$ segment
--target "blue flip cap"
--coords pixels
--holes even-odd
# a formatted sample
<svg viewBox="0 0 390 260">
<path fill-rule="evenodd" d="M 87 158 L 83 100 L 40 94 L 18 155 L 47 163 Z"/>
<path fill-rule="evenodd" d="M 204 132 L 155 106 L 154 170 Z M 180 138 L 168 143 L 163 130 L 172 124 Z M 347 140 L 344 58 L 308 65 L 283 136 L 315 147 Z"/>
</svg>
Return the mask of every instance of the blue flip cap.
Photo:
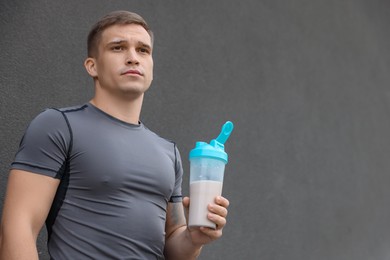
<svg viewBox="0 0 390 260">
<path fill-rule="evenodd" d="M 190 159 L 198 157 L 205 157 L 217 159 L 221 160 L 225 162 L 225 165 L 228 161 L 228 156 L 224 149 L 224 145 L 233 130 L 234 126 L 232 122 L 228 121 L 222 126 L 221 131 L 219 135 L 216 139 L 211 140 L 209 144 L 205 142 L 196 142 L 195 148 L 190 151 L 189 158 Z"/>
</svg>

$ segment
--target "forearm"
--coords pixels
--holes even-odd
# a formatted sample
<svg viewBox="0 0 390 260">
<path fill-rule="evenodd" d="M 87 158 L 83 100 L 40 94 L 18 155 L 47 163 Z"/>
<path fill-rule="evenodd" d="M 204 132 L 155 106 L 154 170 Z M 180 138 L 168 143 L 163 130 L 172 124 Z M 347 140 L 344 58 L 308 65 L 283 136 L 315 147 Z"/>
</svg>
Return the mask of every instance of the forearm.
<svg viewBox="0 0 390 260">
<path fill-rule="evenodd" d="M 182 226 L 175 231 L 172 235 L 168 237 L 166 242 L 165 247 L 164 253 L 167 260 L 189 260 L 196 259 L 199 255 L 201 251 L 202 245 L 193 245 L 190 235 L 186 226 Z"/>
</svg>

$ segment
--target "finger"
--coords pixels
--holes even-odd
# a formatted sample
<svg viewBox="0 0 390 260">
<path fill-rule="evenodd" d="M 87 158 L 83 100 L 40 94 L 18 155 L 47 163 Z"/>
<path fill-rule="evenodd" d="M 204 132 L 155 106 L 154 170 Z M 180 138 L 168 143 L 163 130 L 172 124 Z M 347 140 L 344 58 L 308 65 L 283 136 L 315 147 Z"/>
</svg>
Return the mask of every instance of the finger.
<svg viewBox="0 0 390 260">
<path fill-rule="evenodd" d="M 216 229 L 221 230 L 225 226 L 227 221 L 226 222 L 226 218 L 216 214 L 209 213 L 208 215 L 208 219 L 214 223 L 215 223 L 217 227 L 216 228 Z"/>
<path fill-rule="evenodd" d="M 214 240 L 220 238 L 222 235 L 222 229 L 214 229 L 206 227 L 200 227 L 200 231 L 206 235 L 212 240 Z"/>
<path fill-rule="evenodd" d="M 208 206 L 208 210 L 212 213 L 216 214 L 225 218 L 227 217 L 228 212 L 227 208 L 224 207 L 219 205 L 213 204 L 209 204 Z"/>
<path fill-rule="evenodd" d="M 230 203 L 229 200 L 228 200 L 225 198 L 221 196 L 217 196 L 215 200 L 215 203 L 223 207 L 228 208 Z"/>
</svg>

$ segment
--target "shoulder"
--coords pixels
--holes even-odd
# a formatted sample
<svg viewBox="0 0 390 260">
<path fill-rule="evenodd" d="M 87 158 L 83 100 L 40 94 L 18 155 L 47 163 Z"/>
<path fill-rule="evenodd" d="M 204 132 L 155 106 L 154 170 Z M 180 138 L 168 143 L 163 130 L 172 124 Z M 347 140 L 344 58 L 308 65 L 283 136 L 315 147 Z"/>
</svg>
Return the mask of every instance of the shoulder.
<svg viewBox="0 0 390 260">
<path fill-rule="evenodd" d="M 156 133 L 148 128 L 142 123 L 142 125 L 146 132 L 148 132 L 150 136 L 151 136 L 160 142 L 161 144 L 169 146 L 176 147 L 176 143 L 172 140 L 165 138 Z"/>
<path fill-rule="evenodd" d="M 165 150 L 168 155 L 169 153 L 169 155 L 175 163 L 177 170 L 181 170 L 181 157 L 179 149 L 175 141 L 165 138 L 162 137 L 154 132 L 150 130 L 144 125 L 143 124 L 144 129 L 149 132 L 150 135 L 154 138 L 161 148 Z"/>
<path fill-rule="evenodd" d="M 84 109 L 87 107 L 86 103 L 85 105 L 81 105 L 69 107 L 61 108 L 47 108 L 45 109 L 37 115 L 35 119 L 54 119 L 63 117 L 62 114 L 65 114 L 71 112 L 79 111 Z"/>
<path fill-rule="evenodd" d="M 88 105 L 81 105 L 77 106 L 62 108 L 46 108 L 33 119 L 29 124 L 27 133 L 30 133 L 36 135 L 40 135 L 44 133 L 49 133 L 60 132 L 67 133 L 70 127 L 67 118 L 67 114 L 73 112 L 83 110 Z"/>
<path fill-rule="evenodd" d="M 53 124 L 55 123 L 59 123 L 63 122 L 66 117 L 68 113 L 80 111 L 86 108 L 88 106 L 86 105 L 81 105 L 77 106 L 62 108 L 47 108 L 40 113 L 34 118 L 32 122 L 47 123 Z"/>
<path fill-rule="evenodd" d="M 49 129 L 60 126 L 64 123 L 64 117 L 60 111 L 56 109 L 45 109 L 45 110 L 38 114 L 31 122 L 29 126 L 30 130 L 32 128 Z"/>
<path fill-rule="evenodd" d="M 61 108 L 51 108 L 51 110 L 55 110 L 60 112 L 63 113 L 70 113 L 84 110 L 88 108 L 89 107 L 88 104 L 83 104 L 79 105 L 73 106 Z"/>
</svg>

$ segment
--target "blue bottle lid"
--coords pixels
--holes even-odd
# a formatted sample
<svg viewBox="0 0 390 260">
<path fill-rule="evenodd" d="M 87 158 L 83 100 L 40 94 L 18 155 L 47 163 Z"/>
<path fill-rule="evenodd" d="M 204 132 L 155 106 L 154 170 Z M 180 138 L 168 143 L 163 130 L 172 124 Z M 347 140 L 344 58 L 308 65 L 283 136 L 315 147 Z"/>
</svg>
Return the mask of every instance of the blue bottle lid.
<svg viewBox="0 0 390 260">
<path fill-rule="evenodd" d="M 219 135 L 216 139 L 211 140 L 209 144 L 205 142 L 196 142 L 195 148 L 190 151 L 189 158 L 190 159 L 197 157 L 205 157 L 217 159 L 221 160 L 225 162 L 225 165 L 228 161 L 228 156 L 224 149 L 224 145 L 233 130 L 234 126 L 232 122 L 228 121 L 222 126 L 221 131 Z"/>
</svg>

